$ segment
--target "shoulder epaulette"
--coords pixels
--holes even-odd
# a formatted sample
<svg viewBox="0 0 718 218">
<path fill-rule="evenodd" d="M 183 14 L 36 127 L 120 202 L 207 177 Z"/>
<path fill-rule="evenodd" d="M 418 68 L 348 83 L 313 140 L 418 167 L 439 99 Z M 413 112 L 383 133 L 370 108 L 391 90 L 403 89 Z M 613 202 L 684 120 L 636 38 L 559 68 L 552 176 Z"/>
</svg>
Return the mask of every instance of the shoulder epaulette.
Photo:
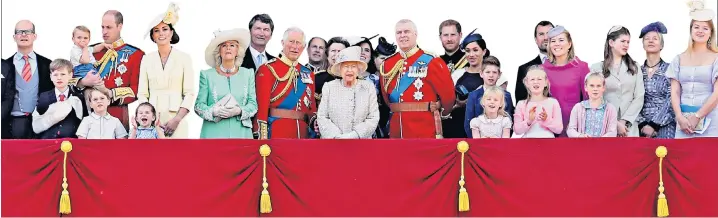
<svg viewBox="0 0 718 218">
<path fill-rule="evenodd" d="M 434 53 L 424 50 L 424 54 L 426 54 L 432 56 L 434 58 L 441 57 L 439 56 Z"/>
<path fill-rule="evenodd" d="M 133 45 L 126 43 L 125 42 L 125 46 L 132 48 L 138 51 L 143 51 L 141 49 Z"/>
</svg>

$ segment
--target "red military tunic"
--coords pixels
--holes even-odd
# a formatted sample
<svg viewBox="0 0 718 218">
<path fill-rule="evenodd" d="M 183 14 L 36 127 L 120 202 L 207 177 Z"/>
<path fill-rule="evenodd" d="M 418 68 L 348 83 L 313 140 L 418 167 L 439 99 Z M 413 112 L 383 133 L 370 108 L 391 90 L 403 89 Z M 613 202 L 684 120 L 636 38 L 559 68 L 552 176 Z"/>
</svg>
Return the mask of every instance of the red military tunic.
<svg viewBox="0 0 718 218">
<path fill-rule="evenodd" d="M 258 107 L 255 129 L 259 134 L 259 139 L 265 139 L 288 138 L 294 139 L 299 138 L 310 138 L 310 134 L 313 133 L 313 126 L 311 129 L 309 124 L 313 122 L 316 116 L 317 107 L 314 95 L 315 86 L 314 85 L 315 78 L 313 73 L 309 69 L 295 61 L 294 62 L 284 57 L 273 59 L 259 67 L 256 76 L 256 88 Z M 290 71 L 291 67 L 295 70 Z"/>
<path fill-rule="evenodd" d="M 125 43 L 120 39 L 112 44 L 113 50 L 104 49 L 103 52 L 98 52 L 93 54 L 96 61 L 95 68 L 104 81 L 104 86 L 109 89 L 112 99 L 110 99 L 111 104 L 108 108 L 108 113 L 113 116 L 119 119 L 127 130 L 129 129 L 129 114 L 128 105 L 136 100 L 136 94 L 138 89 L 140 69 L 140 64 L 144 55 L 143 51 L 136 47 Z M 79 80 L 80 78 L 74 78 Z"/>
<path fill-rule="evenodd" d="M 441 121 L 436 119 L 434 113 L 429 111 L 427 103 L 440 101 L 440 105 L 444 108 L 441 115 L 449 115 L 455 101 L 455 95 L 454 86 L 447 66 L 441 58 L 425 53 L 420 48 L 416 47 L 406 53 L 406 58 L 401 51 L 386 59 L 380 70 L 380 84 L 385 102 L 389 102 L 393 112 L 390 121 L 390 138 L 438 138 L 443 137 L 436 130 L 441 128 Z M 400 78 L 414 79 L 408 86 L 403 92 L 399 93 L 401 88 Z M 396 107 L 399 106 L 421 106 L 421 108 L 414 107 L 407 111 L 407 107 Z"/>
</svg>

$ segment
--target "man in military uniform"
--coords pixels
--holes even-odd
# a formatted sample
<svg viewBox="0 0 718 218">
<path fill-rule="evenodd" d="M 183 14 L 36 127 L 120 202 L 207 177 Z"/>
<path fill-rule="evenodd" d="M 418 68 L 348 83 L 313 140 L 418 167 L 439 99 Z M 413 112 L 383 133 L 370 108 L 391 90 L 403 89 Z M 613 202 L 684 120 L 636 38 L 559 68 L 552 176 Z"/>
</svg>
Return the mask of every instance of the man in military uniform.
<svg viewBox="0 0 718 218">
<path fill-rule="evenodd" d="M 453 73 L 456 69 L 460 69 L 464 67 L 468 64 L 468 60 L 466 59 L 465 52 L 460 49 L 461 39 L 463 38 L 462 29 L 460 23 L 453 19 L 449 19 L 442 22 L 439 28 L 440 34 L 440 38 L 443 47 L 445 51 L 445 55 L 441 55 L 441 59 L 445 61 L 449 69 L 449 71 Z"/>
<path fill-rule="evenodd" d="M 416 45 L 417 33 L 416 25 L 410 20 L 399 20 L 395 27 L 396 38 L 400 51 L 385 60 L 380 69 L 380 83 L 384 100 L 389 103 L 392 114 L 390 120 L 390 138 L 442 138 L 441 117 L 449 115 L 456 98 L 451 77 L 445 62 L 439 58 L 425 52 Z"/>
<path fill-rule="evenodd" d="M 138 48 L 124 42 L 120 35 L 123 25 L 123 15 L 118 11 L 114 10 L 110 10 L 104 13 L 102 21 L 102 30 L 104 42 L 111 45 L 113 49 L 104 49 L 103 51 L 93 54 L 97 61 L 95 64 L 97 73 L 89 73 L 83 78 L 73 78 L 80 88 L 89 88 L 102 83 L 110 91 L 112 97 L 108 112 L 113 116 L 119 119 L 127 131 L 129 128 L 129 114 L 128 105 L 136 100 L 136 95 L 139 83 L 140 65 L 144 52 Z"/>
<path fill-rule="evenodd" d="M 281 57 L 272 60 L 260 66 L 256 74 L 256 88 L 258 107 L 256 129 L 259 134 L 259 139 L 289 138 L 298 139 L 314 137 L 314 121 L 316 117 L 317 106 L 313 93 L 315 89 L 314 83 L 315 78 L 310 69 L 297 62 L 305 47 L 305 38 L 304 33 L 300 28 L 293 27 L 286 30 L 282 41 L 283 51 Z"/>
</svg>

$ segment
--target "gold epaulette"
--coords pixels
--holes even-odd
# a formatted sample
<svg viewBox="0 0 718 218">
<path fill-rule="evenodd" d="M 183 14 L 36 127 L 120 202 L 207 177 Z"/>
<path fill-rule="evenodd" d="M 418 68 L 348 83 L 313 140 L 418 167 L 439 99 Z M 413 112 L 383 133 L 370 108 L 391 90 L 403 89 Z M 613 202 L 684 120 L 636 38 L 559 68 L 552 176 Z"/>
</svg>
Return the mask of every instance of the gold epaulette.
<svg viewBox="0 0 718 218">
<path fill-rule="evenodd" d="M 439 57 L 439 55 L 435 54 L 435 53 L 424 50 L 424 54 L 426 54 L 432 56 L 434 58 Z"/>
</svg>

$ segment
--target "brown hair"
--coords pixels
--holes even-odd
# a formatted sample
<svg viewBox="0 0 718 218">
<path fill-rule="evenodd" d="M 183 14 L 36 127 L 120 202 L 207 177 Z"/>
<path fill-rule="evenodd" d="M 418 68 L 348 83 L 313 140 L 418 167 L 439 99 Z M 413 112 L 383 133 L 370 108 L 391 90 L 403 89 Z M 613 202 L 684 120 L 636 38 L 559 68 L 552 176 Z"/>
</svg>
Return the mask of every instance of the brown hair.
<svg viewBox="0 0 718 218">
<path fill-rule="evenodd" d="M 111 93 L 110 95 L 110 90 L 106 88 L 102 87 L 93 87 L 90 93 L 90 99 L 92 99 L 93 94 L 91 94 L 95 92 L 99 92 L 104 95 L 105 95 L 110 102 L 112 102 Z"/>
<path fill-rule="evenodd" d="M 86 26 L 80 25 L 78 26 L 76 26 L 73 31 L 72 34 L 73 38 L 75 35 L 75 31 L 80 31 L 88 33 L 89 36 L 91 34 L 90 30 Z"/>
<path fill-rule="evenodd" d="M 608 33 L 605 41 L 604 52 L 604 58 L 603 63 L 602 70 L 604 77 L 608 78 L 610 75 L 610 69 L 613 62 L 613 51 L 610 45 L 610 41 L 614 41 L 618 39 L 622 35 L 626 35 L 630 37 L 630 33 L 628 29 L 624 27 L 620 27 L 618 30 Z M 636 75 L 638 68 L 636 63 L 631 57 L 628 53 L 622 57 L 622 61 L 626 64 L 628 68 L 628 72 L 632 75 Z"/>
<path fill-rule="evenodd" d="M 70 61 L 69 61 L 65 59 L 60 58 L 53 60 L 50 64 L 49 69 L 50 67 L 50 72 L 52 72 L 60 70 L 65 70 L 70 73 L 72 73 L 73 69 L 73 67 Z"/>
<path fill-rule="evenodd" d="M 489 56 L 485 58 L 482 60 L 481 71 L 485 70 L 486 66 L 489 65 L 495 66 L 499 68 L 501 67 L 500 61 L 494 56 Z M 500 69 L 499 72 L 500 73 L 501 73 Z"/>
<path fill-rule="evenodd" d="M 451 19 L 449 19 L 442 22 L 441 23 L 439 27 L 439 35 L 443 34 L 442 33 L 442 28 L 448 26 L 455 26 L 458 33 L 462 33 L 462 31 L 460 23 L 458 21 Z"/>
</svg>

